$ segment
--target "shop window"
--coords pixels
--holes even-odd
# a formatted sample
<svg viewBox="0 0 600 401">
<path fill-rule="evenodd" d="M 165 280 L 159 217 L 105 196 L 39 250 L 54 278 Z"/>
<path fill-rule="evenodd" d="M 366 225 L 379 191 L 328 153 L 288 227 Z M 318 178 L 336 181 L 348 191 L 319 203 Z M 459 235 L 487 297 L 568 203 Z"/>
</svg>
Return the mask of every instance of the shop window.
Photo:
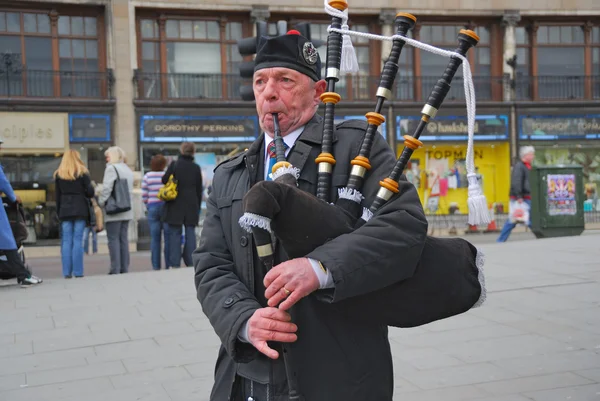
<svg viewBox="0 0 600 401">
<path fill-rule="evenodd" d="M 592 37 L 592 77 L 591 76 L 592 84 L 592 96 L 596 99 L 600 98 L 600 27 L 593 27 L 591 31 Z"/>
<path fill-rule="evenodd" d="M 52 18 L 57 18 L 56 25 L 52 24 L 50 11 L 16 11 L 0 10 L 0 53 L 10 53 L 11 66 L 1 66 L 8 71 L 8 76 L 0 85 L 0 95 L 47 97 L 59 96 L 66 97 L 97 97 L 103 94 L 100 89 L 106 81 L 96 73 L 103 70 L 104 64 L 100 56 L 100 35 L 98 17 L 89 15 L 65 15 L 60 12 Z M 53 54 L 53 48 L 58 47 L 58 54 Z"/>
<path fill-rule="evenodd" d="M 244 24 L 240 21 L 228 21 L 224 23 L 216 20 L 168 17 L 163 24 L 159 24 L 157 19 L 143 18 L 138 21 L 141 74 L 138 83 L 140 95 L 144 98 L 197 98 L 219 99 L 223 98 L 223 90 L 227 91 L 227 97 L 238 97 L 239 80 L 238 75 L 238 68 L 242 59 L 237 50 L 236 42 L 244 36 L 243 32 Z"/>
</svg>

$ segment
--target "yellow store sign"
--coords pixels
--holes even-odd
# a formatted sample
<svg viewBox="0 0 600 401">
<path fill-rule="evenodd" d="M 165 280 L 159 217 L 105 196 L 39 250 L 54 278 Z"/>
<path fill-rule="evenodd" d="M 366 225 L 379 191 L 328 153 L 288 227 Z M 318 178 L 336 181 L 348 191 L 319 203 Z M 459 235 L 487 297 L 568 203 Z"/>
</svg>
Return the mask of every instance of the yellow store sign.
<svg viewBox="0 0 600 401">
<path fill-rule="evenodd" d="M 0 137 L 2 140 L 2 153 L 47 153 L 64 152 L 69 143 L 68 138 L 68 113 L 20 113 L 0 112 Z"/>
<path fill-rule="evenodd" d="M 467 214 L 468 210 L 467 204 L 468 188 L 465 163 L 467 148 L 466 144 L 441 143 L 441 145 L 428 143 L 413 153 L 411 160 L 405 171 L 406 176 L 418 189 L 419 195 L 427 214 L 449 214 L 451 207 L 458 207 L 458 213 Z M 500 203 L 504 205 L 504 210 L 508 210 L 510 178 L 510 153 L 509 144 L 505 142 L 476 143 L 474 145 L 474 160 L 480 182 L 489 205 L 493 203 Z M 397 151 L 399 156 L 403 150 L 404 144 L 399 144 Z"/>
</svg>

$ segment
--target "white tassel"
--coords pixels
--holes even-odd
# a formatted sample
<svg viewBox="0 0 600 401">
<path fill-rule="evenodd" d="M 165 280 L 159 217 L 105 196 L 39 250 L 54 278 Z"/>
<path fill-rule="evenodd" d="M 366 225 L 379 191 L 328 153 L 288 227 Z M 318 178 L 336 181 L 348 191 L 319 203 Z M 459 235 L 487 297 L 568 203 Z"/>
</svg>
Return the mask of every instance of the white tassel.
<svg viewBox="0 0 600 401">
<path fill-rule="evenodd" d="M 468 223 L 472 225 L 489 224 L 491 220 L 487 206 L 487 202 L 477 179 L 476 174 L 467 174 L 468 184 L 468 211 L 469 209 Z"/>
<path fill-rule="evenodd" d="M 345 187 L 343 188 L 338 189 L 338 195 L 340 199 L 347 199 L 359 204 L 361 203 L 364 198 L 364 197 L 358 190 Z"/>
<path fill-rule="evenodd" d="M 300 173 L 300 169 L 293 167 L 289 166 L 291 167 L 281 167 L 276 170 L 272 175 L 272 180 L 274 181 L 278 178 L 285 174 L 291 174 L 297 180 L 299 177 Z"/>
<path fill-rule="evenodd" d="M 354 49 L 350 35 L 346 34 L 342 36 L 342 48 L 340 70 L 341 73 L 359 73 L 359 66 L 355 49 Z M 343 25 L 341 29 L 349 29 L 348 25 Z"/>
<path fill-rule="evenodd" d="M 477 247 L 476 264 L 478 271 L 478 278 L 481 288 L 481 293 L 479 298 L 472 308 L 480 307 L 484 303 L 487 298 L 487 292 L 485 284 L 485 278 L 483 270 L 483 267 L 485 263 L 485 256 L 482 250 Z"/>
<path fill-rule="evenodd" d="M 363 213 L 361 217 L 362 220 L 366 222 L 368 222 L 373 216 L 373 212 L 372 212 L 367 208 L 363 208 Z"/>
<path fill-rule="evenodd" d="M 244 213 L 240 218 L 238 222 L 241 227 L 247 232 L 251 233 L 253 227 L 258 227 L 263 229 L 272 234 L 271 225 L 271 220 L 266 217 L 251 213 Z"/>
</svg>

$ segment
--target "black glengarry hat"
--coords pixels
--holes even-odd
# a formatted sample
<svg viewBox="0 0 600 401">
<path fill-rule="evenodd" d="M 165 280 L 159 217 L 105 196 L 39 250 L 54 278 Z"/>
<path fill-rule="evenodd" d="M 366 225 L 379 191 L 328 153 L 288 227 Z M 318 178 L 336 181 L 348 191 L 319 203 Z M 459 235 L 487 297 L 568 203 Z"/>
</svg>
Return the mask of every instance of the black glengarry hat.
<svg viewBox="0 0 600 401">
<path fill-rule="evenodd" d="M 255 72 L 261 69 L 279 67 L 292 69 L 308 76 L 315 81 L 321 80 L 321 61 L 317 50 L 311 42 L 297 31 L 291 29 L 287 34 L 274 37 L 261 37 L 258 46 L 258 50 L 255 59 Z"/>
</svg>

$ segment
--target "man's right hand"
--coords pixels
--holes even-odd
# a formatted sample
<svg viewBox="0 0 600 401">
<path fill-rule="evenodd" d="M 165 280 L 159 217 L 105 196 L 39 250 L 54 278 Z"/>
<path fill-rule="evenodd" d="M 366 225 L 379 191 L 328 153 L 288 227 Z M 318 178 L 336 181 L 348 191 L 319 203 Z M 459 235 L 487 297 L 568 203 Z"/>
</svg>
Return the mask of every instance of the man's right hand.
<svg viewBox="0 0 600 401">
<path fill-rule="evenodd" d="M 295 342 L 298 336 L 294 334 L 297 330 L 297 326 L 291 322 L 291 316 L 286 312 L 277 308 L 269 307 L 257 309 L 248 321 L 248 339 L 253 346 L 260 352 L 272 359 L 278 359 L 279 353 L 268 346 L 267 341 L 284 342 Z"/>
</svg>

